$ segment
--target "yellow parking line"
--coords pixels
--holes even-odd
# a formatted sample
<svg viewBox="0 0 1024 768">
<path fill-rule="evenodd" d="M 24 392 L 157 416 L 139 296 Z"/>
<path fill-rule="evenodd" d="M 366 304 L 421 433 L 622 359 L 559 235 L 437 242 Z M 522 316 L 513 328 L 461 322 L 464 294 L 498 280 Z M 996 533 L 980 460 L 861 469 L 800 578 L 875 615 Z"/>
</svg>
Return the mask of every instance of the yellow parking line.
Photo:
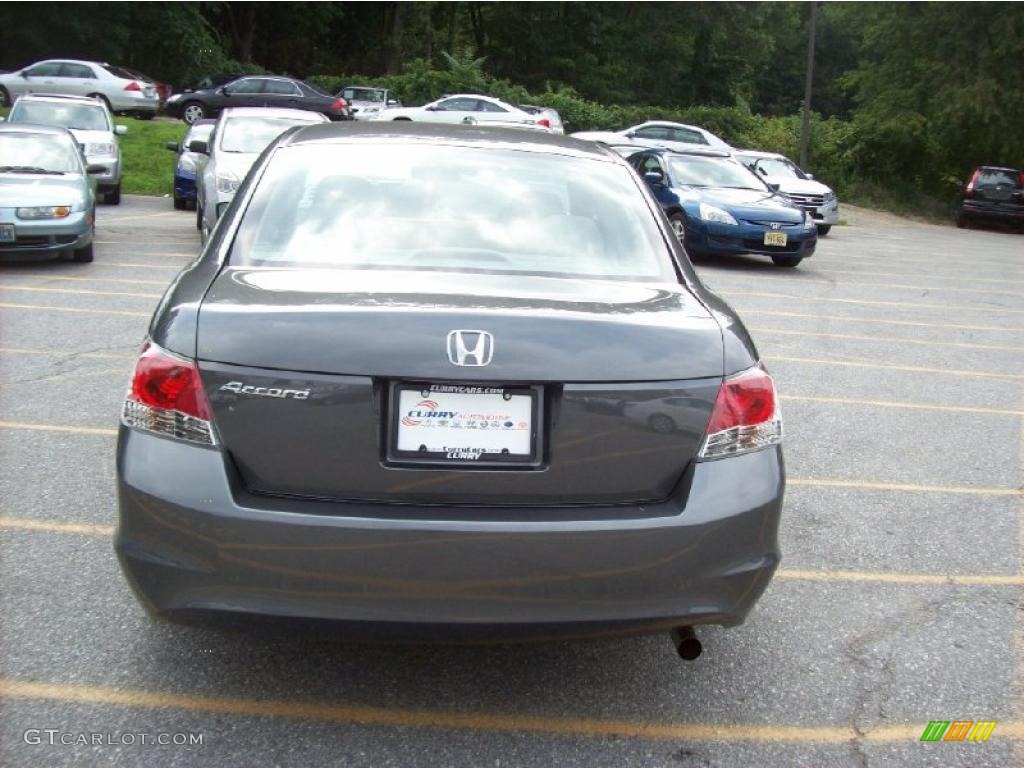
<svg viewBox="0 0 1024 768">
<path fill-rule="evenodd" d="M 952 274 L 946 275 L 933 273 L 929 271 L 927 275 L 929 279 L 937 279 L 954 280 L 960 283 L 964 282 L 977 283 L 993 283 L 1005 286 L 1015 284 L 1024 285 L 1024 281 L 1016 281 L 993 278 L 986 278 L 972 277 L 973 272 L 964 272 L 960 274 Z M 882 276 L 880 277 L 915 278 L 921 277 L 920 273 L 889 272 L 885 271 L 879 272 L 874 272 L 857 269 L 838 269 L 827 267 L 826 271 L 818 274 L 850 274 L 865 277 Z"/>
<path fill-rule="evenodd" d="M 805 402 L 816 402 L 834 404 L 862 405 L 876 407 L 897 408 L 919 410 L 928 410 L 941 412 L 986 414 L 999 415 L 1020 416 L 1024 417 L 1024 411 L 965 406 L 958 406 L 936 405 L 895 401 L 797 395 L 781 395 L 780 399 L 784 401 Z"/>
<path fill-rule="evenodd" d="M 136 262 L 111 262 L 105 261 L 102 263 L 93 262 L 87 270 L 90 272 L 97 268 L 109 267 L 128 268 L 157 269 L 162 269 L 180 271 L 182 265 L 140 263 Z"/>
<path fill-rule="evenodd" d="M 22 422 L 0 421 L 0 429 L 6 429 L 29 430 L 58 432 L 89 435 L 116 436 L 118 430 L 110 428 L 82 427 L 78 426 L 45 424 L 30 422 Z"/>
<path fill-rule="evenodd" d="M 109 218 L 105 216 L 101 215 L 97 217 L 97 224 L 100 225 L 111 223 L 117 223 L 123 221 L 133 221 L 135 220 L 180 215 L 180 212 L 174 211 L 165 211 L 165 212 L 142 214 L 133 215 Z"/>
<path fill-rule="evenodd" d="M 857 490 L 875 490 L 924 493 L 938 493 L 993 496 L 1024 496 L 1024 489 L 1011 488 L 933 485 L 874 482 L 821 478 L 788 477 L 786 481 L 788 486 L 847 488 Z"/>
<path fill-rule="evenodd" d="M 655 740 L 775 743 L 814 743 L 843 744 L 859 739 L 871 743 L 913 742 L 920 738 L 926 723 L 865 727 L 856 732 L 851 727 L 723 724 L 674 724 L 507 713 L 463 712 L 443 709 L 419 709 L 197 695 L 77 684 L 61 684 L 0 678 L 0 697 L 146 709 L 175 710 L 193 713 L 211 713 L 253 717 L 270 717 L 389 727 L 440 729 L 495 733 L 529 733 L 554 736 L 619 737 Z M 994 736 L 1004 739 L 1020 739 L 1024 734 L 1024 723 L 1000 722 Z"/>
<path fill-rule="evenodd" d="M 806 285 L 822 285 L 834 288 L 842 288 L 849 286 L 891 289 L 903 289 L 919 291 L 945 291 L 959 293 L 974 293 L 988 295 L 1004 295 L 1016 297 L 1021 297 L 1021 290 L 999 290 L 991 288 L 965 288 L 959 285 L 941 286 L 898 283 L 870 282 L 846 280 L 838 281 L 816 276 L 814 278 L 806 277 L 796 280 L 788 280 L 776 277 L 769 278 L 764 282 L 777 282 L 791 288 Z M 717 283 L 720 278 L 740 280 L 734 273 L 714 273 L 712 280 Z M 750 283 L 746 281 L 737 283 L 741 287 Z"/>
<path fill-rule="evenodd" d="M 797 581 L 836 582 L 883 583 L 915 585 L 999 586 L 1024 586 L 1024 575 L 1019 575 L 937 574 L 819 570 L 781 569 L 774 574 L 777 579 Z"/>
<path fill-rule="evenodd" d="M 77 358 L 98 359 L 111 359 L 124 360 L 135 359 L 135 355 L 125 354 L 90 352 L 85 352 L 81 353 L 71 350 L 32 348 L 0 347 L 0 354 L 16 354 L 58 356 L 73 356 Z"/>
<path fill-rule="evenodd" d="M 771 333 L 783 335 L 790 335 L 877 342 L 881 343 L 904 344 L 912 344 L 945 347 L 955 347 L 971 349 L 981 349 L 1011 351 L 1024 351 L 1024 346 L 982 344 L 932 340 L 923 340 L 906 338 L 820 332 L 785 329 L 756 327 L 747 325 L 749 331 L 760 333 Z"/>
<path fill-rule="evenodd" d="M 762 298 L 776 298 L 797 301 L 807 301 L 875 306 L 896 307 L 903 309 L 935 309 L 946 311 L 987 312 L 1002 314 L 1006 313 L 1015 314 L 1024 314 L 1024 309 L 980 306 L 976 305 L 919 303 L 912 301 L 893 301 L 850 299 L 842 298 L 804 296 L 780 293 L 740 291 L 727 291 L 725 295 L 757 297 Z"/>
<path fill-rule="evenodd" d="M 900 371 L 979 378 L 1018 381 L 1024 381 L 1024 375 L 996 373 L 981 371 L 935 368 L 872 362 L 795 357 L 775 355 L 770 355 L 765 358 L 770 361 L 780 361 L 813 364 L 868 368 L 884 370 L 896 370 Z"/>
<path fill-rule="evenodd" d="M 115 296 L 145 298 L 154 298 L 158 299 L 163 295 L 158 293 L 146 293 L 111 291 L 104 291 L 85 289 L 53 288 L 22 285 L 7 285 L 0 286 L 1 290 L 16 290 L 47 293 L 76 294 L 81 295 Z"/>
<path fill-rule="evenodd" d="M 8 529 L 67 534 L 75 534 L 108 538 L 114 534 L 114 526 L 79 523 L 67 523 L 51 522 L 5 516 L 0 515 L 0 529 Z"/>
<path fill-rule="evenodd" d="M 815 320 L 832 320 L 844 323 L 867 323 L 927 328 L 932 329 L 950 329 L 995 332 L 1024 333 L 1024 327 L 985 326 L 981 325 L 896 320 L 877 318 L 868 318 L 856 316 L 833 315 L 744 308 L 741 313 L 744 317 L 754 315 L 759 315 L 810 319 Z"/>
<path fill-rule="evenodd" d="M 4 302 L 0 302 L 0 309 L 19 309 L 78 313 L 116 315 L 123 316 L 143 317 L 147 318 L 151 317 L 152 312 L 140 312 L 71 307 L 25 304 Z"/>
<path fill-rule="evenodd" d="M 39 283 L 45 283 L 51 281 L 97 282 L 105 283 L 128 284 L 168 286 L 170 280 L 157 280 L 114 278 L 102 277 L 51 275 L 38 275 L 37 279 Z"/>
</svg>

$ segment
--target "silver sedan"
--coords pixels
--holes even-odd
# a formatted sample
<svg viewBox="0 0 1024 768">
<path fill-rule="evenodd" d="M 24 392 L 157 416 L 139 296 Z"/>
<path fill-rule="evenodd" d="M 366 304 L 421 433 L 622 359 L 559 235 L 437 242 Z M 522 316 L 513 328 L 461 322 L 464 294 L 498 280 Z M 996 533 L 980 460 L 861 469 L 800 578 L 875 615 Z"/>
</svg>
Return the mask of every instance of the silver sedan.
<svg viewBox="0 0 1024 768">
<path fill-rule="evenodd" d="M 15 256 L 22 258 L 36 256 L 69 255 L 76 263 L 93 261 L 93 239 L 95 220 L 95 183 L 88 174 L 102 172 L 102 166 L 87 166 L 73 136 L 66 128 L 2 124 L 0 128 L 0 258 Z"/>
</svg>

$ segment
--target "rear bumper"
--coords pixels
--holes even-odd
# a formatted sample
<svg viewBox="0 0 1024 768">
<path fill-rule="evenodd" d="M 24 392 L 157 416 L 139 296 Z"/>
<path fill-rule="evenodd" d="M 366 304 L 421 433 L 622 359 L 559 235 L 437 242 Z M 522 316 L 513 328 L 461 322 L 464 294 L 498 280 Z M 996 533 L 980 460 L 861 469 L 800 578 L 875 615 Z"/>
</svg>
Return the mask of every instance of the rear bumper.
<svg viewBox="0 0 1024 768">
<path fill-rule="evenodd" d="M 586 634 L 602 631 L 652 631 L 675 625 L 709 623 L 740 624 L 767 585 L 779 561 L 777 533 L 784 483 L 781 451 L 776 449 L 695 465 L 683 480 L 687 497 L 648 507 L 645 518 L 544 520 L 544 510 L 534 510 L 535 518 L 510 519 L 509 511 L 480 509 L 473 519 L 444 519 L 444 510 L 409 507 L 407 516 L 382 518 L 372 505 L 257 500 L 246 496 L 219 450 L 194 447 L 121 427 L 118 451 L 119 524 L 114 544 L 124 572 L 144 605 L 161 614 L 221 612 L 337 620 L 375 626 L 440 626 L 453 637 L 491 627 L 503 636 Z"/>
<path fill-rule="evenodd" d="M 976 219 L 986 219 L 996 221 L 1011 222 L 1024 225 L 1024 205 L 981 203 L 964 200 L 960 205 L 959 212 L 961 216 Z"/>
<path fill-rule="evenodd" d="M 117 112 L 139 112 L 156 114 L 160 108 L 160 100 L 158 96 L 147 97 L 143 93 L 136 91 L 124 91 L 109 95 L 111 110 Z"/>
<path fill-rule="evenodd" d="M 174 196 L 179 199 L 183 200 L 194 201 L 197 199 L 197 189 L 195 177 L 186 175 L 177 172 L 174 178 Z"/>
</svg>

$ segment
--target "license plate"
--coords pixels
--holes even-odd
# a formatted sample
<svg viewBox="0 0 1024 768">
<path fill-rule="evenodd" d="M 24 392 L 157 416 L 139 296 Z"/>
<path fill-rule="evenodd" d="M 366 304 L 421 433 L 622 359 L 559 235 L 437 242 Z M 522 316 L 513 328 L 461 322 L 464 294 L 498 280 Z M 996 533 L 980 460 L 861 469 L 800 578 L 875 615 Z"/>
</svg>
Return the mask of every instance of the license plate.
<svg viewBox="0 0 1024 768">
<path fill-rule="evenodd" d="M 783 232 L 772 232 L 764 232 L 764 245 L 771 246 L 786 246 L 788 241 L 787 233 Z"/>
<path fill-rule="evenodd" d="M 522 387 L 422 384 L 399 384 L 394 387 L 392 397 L 390 459 L 401 461 L 476 465 L 483 464 L 534 464 L 539 457 L 537 431 L 541 399 L 537 388 Z"/>
<path fill-rule="evenodd" d="M 14 242 L 16 239 L 14 224 L 0 224 L 0 242 Z"/>
</svg>

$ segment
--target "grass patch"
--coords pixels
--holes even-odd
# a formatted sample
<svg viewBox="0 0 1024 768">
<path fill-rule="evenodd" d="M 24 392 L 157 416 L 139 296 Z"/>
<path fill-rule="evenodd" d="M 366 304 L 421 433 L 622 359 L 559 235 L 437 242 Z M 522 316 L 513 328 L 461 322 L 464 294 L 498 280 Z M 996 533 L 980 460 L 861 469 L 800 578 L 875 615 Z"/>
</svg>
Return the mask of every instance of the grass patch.
<svg viewBox="0 0 1024 768">
<path fill-rule="evenodd" d="M 948 223 L 952 222 L 953 201 L 931 196 L 908 184 L 883 184 L 867 181 L 859 181 L 850 185 L 844 190 L 843 201 L 866 208 L 885 211 L 898 215 L 933 223 Z"/>
<path fill-rule="evenodd" d="M 122 191 L 127 194 L 156 195 L 170 194 L 173 186 L 173 176 L 177 155 L 163 147 L 166 141 L 180 142 L 188 128 L 183 122 L 155 119 L 142 121 L 132 117 L 115 117 L 115 124 L 127 125 L 128 133 L 119 137 L 123 160 Z"/>
</svg>

